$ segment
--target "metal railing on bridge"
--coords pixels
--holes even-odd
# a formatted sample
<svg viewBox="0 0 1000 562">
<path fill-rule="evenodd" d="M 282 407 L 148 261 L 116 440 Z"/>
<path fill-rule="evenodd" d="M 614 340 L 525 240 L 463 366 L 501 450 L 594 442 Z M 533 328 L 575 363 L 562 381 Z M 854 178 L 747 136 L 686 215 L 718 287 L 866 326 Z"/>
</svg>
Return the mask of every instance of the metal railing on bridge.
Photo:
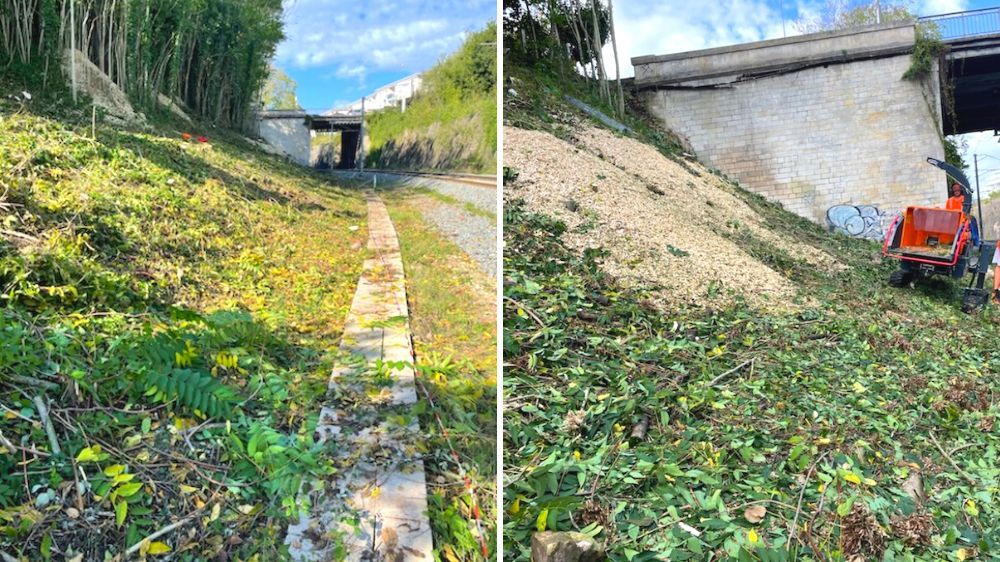
<svg viewBox="0 0 1000 562">
<path fill-rule="evenodd" d="M 987 35 L 1000 34 L 1000 8 L 987 8 L 919 18 L 920 22 L 935 23 L 941 35 L 941 39 L 945 41 Z"/>
</svg>

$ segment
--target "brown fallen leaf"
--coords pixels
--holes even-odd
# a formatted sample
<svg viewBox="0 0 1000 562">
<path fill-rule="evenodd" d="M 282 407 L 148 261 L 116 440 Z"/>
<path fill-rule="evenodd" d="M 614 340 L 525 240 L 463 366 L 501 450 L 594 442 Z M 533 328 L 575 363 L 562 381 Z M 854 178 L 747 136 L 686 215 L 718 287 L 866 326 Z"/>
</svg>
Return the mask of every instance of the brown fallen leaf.
<svg viewBox="0 0 1000 562">
<path fill-rule="evenodd" d="M 749 523 L 754 524 L 759 523 L 766 515 L 767 511 L 765 507 L 760 505 L 755 505 L 747 508 L 744 512 L 744 517 Z"/>
<path fill-rule="evenodd" d="M 398 544 L 398 533 L 393 527 L 383 527 L 381 534 L 382 541 L 386 549 L 394 550 Z"/>
<path fill-rule="evenodd" d="M 918 470 L 912 470 L 910 475 L 901 485 L 901 489 L 918 505 L 922 505 L 926 499 L 921 474 Z"/>
</svg>

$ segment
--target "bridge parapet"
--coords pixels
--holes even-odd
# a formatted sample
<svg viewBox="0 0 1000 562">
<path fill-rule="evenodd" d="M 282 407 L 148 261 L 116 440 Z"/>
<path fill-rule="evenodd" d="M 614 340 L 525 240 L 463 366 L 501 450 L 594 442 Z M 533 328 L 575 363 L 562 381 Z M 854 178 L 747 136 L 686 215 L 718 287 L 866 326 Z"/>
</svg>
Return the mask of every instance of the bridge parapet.
<svg viewBox="0 0 1000 562">
<path fill-rule="evenodd" d="M 631 59 L 635 72 L 635 83 L 637 87 L 690 83 L 695 86 L 727 81 L 737 75 L 752 75 L 770 72 L 790 66 L 797 67 L 904 53 L 912 49 L 915 41 L 915 25 L 911 22 L 894 22 L 844 30 L 839 30 L 666 55 L 639 56 Z"/>
<path fill-rule="evenodd" d="M 846 205 L 874 208 L 890 214 L 907 205 L 940 204 L 947 194 L 942 176 L 922 162 L 929 156 L 943 158 L 938 61 L 934 61 L 930 78 L 920 81 L 902 79 L 912 63 L 910 55 L 917 35 L 914 21 L 828 32 L 671 55 L 634 58 L 635 86 L 647 110 L 687 143 L 702 161 L 738 180 L 743 186 L 783 204 L 789 210 L 821 223 L 828 222 L 828 210 Z"/>
<path fill-rule="evenodd" d="M 946 41 L 980 36 L 1000 34 L 1000 8 L 987 8 L 919 18 L 922 23 L 934 23 L 942 39 Z"/>
</svg>

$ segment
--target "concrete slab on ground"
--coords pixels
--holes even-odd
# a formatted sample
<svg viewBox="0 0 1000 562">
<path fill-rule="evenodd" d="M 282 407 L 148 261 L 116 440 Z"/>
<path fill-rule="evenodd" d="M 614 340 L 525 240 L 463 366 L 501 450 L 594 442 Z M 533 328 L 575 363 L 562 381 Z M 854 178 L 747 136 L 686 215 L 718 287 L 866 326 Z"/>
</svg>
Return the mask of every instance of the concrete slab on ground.
<svg viewBox="0 0 1000 562">
<path fill-rule="evenodd" d="M 334 440 L 337 459 L 343 463 L 341 471 L 329 479 L 311 482 L 300 492 L 309 497 L 312 509 L 287 530 L 286 542 L 294 561 L 351 560 L 433 561 L 432 536 L 427 513 L 426 477 L 420 452 L 423 435 L 414 415 L 407 412 L 417 401 L 403 267 L 396 233 L 383 202 L 373 193 L 368 193 L 369 244 L 374 257 L 366 259 L 341 341 L 341 349 L 355 359 L 335 370 L 330 379 L 330 403 L 322 408 L 315 437 L 320 441 Z M 406 365 L 384 365 L 398 362 Z"/>
</svg>

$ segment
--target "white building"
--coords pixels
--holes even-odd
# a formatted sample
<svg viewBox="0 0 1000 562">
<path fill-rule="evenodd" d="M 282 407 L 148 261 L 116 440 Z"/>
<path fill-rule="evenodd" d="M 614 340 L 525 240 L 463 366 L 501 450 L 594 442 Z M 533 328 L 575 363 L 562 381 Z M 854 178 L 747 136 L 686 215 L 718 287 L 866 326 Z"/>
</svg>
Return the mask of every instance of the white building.
<svg viewBox="0 0 1000 562">
<path fill-rule="evenodd" d="M 406 104 L 421 87 L 423 80 L 420 73 L 416 73 L 381 87 L 365 97 L 365 111 L 379 110 L 387 107 L 400 106 L 405 110 Z M 346 109 L 357 111 L 361 109 L 363 103 L 359 100 L 349 105 Z"/>
</svg>

